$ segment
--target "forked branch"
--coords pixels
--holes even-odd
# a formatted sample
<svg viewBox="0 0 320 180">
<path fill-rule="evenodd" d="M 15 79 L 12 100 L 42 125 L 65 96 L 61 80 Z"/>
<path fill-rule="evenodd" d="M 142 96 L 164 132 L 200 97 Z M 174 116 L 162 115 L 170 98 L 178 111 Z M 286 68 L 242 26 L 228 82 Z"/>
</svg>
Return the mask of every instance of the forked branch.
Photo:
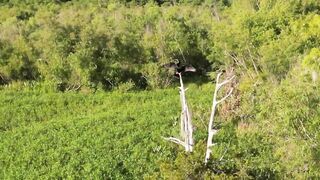
<svg viewBox="0 0 320 180">
<path fill-rule="evenodd" d="M 177 138 L 172 137 L 166 138 L 164 136 L 164 139 L 172 142 L 183 146 L 185 147 L 186 146 L 185 142 L 184 142 Z"/>
<path fill-rule="evenodd" d="M 214 129 L 213 125 L 214 121 L 215 114 L 218 103 L 219 104 L 224 101 L 232 94 L 233 90 L 233 88 L 230 89 L 228 93 L 224 97 L 219 100 L 217 100 L 217 96 L 220 89 L 226 84 L 231 82 L 235 77 L 235 76 L 230 77 L 232 78 L 227 79 L 220 83 L 220 78 L 222 74 L 222 72 L 221 72 L 217 75 L 215 91 L 214 92 L 213 101 L 210 118 L 209 121 L 208 132 L 207 147 L 205 159 L 205 163 L 207 163 L 210 158 L 211 152 L 212 152 L 211 147 L 215 145 L 215 143 L 213 143 L 213 137 L 216 133 L 217 135 L 218 130 Z"/>
</svg>

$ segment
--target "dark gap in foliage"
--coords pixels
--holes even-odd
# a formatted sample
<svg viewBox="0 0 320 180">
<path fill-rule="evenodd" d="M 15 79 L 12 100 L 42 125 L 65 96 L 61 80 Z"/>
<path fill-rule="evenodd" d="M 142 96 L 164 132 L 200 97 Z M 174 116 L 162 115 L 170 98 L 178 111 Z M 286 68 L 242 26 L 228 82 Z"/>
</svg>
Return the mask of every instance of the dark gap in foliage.
<svg viewBox="0 0 320 180">
<path fill-rule="evenodd" d="M 29 20 L 29 18 L 33 17 L 35 13 L 34 12 L 26 11 L 22 11 L 19 13 L 20 14 L 15 17 L 19 20 L 25 21 L 23 20 Z"/>
</svg>

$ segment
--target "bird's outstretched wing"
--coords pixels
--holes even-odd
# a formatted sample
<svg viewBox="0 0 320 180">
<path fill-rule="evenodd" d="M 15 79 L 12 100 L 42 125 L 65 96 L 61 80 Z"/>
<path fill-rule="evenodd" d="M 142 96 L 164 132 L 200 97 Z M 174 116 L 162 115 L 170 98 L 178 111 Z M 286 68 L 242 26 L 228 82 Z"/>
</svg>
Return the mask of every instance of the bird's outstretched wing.
<svg viewBox="0 0 320 180">
<path fill-rule="evenodd" d="M 186 66 L 185 71 L 186 72 L 196 72 L 196 69 L 192 66 L 188 65 L 190 66 Z"/>
</svg>

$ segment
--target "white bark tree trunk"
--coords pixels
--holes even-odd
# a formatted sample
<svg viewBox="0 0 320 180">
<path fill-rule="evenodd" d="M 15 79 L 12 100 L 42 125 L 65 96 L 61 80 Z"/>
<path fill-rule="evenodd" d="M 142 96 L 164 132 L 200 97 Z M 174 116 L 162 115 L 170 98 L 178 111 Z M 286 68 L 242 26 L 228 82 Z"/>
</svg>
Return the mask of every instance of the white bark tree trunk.
<svg viewBox="0 0 320 180">
<path fill-rule="evenodd" d="M 213 97 L 213 101 L 211 113 L 209 121 L 208 132 L 207 147 L 205 159 L 205 161 L 206 165 L 210 157 L 212 151 L 211 148 L 212 147 L 216 144 L 214 143 L 213 142 L 213 138 L 216 133 L 217 135 L 218 130 L 214 129 L 213 125 L 214 121 L 215 113 L 217 106 L 217 105 L 225 100 L 230 96 L 233 91 L 233 87 L 228 93 L 228 94 L 219 100 L 217 100 L 217 96 L 219 91 L 222 86 L 230 82 L 236 76 L 233 76 L 230 78 L 226 80 L 221 83 L 219 83 L 220 75 L 221 77 L 222 73 L 219 73 L 217 76 L 216 85 Z"/>
<path fill-rule="evenodd" d="M 192 124 L 191 115 L 188 107 L 187 102 L 185 95 L 185 93 L 187 89 L 184 88 L 182 77 L 180 73 L 179 72 L 180 84 L 180 88 L 179 86 L 180 92 L 180 98 L 182 110 L 181 114 L 180 127 L 180 135 L 182 139 L 182 140 L 173 137 L 165 138 L 165 139 L 170 141 L 181 145 L 184 146 L 186 152 L 192 152 L 193 150 L 194 141 L 193 138 L 193 128 Z"/>
</svg>

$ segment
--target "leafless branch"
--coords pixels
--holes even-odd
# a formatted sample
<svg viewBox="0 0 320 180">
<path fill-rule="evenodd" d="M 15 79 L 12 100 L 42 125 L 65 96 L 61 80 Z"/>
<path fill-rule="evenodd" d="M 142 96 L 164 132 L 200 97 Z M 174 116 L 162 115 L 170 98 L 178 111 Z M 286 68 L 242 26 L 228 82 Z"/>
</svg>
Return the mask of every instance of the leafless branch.
<svg viewBox="0 0 320 180">
<path fill-rule="evenodd" d="M 163 137 L 164 139 L 170 141 L 174 143 L 179 144 L 185 147 L 186 146 L 185 142 L 182 141 L 176 138 L 172 137 L 167 138 Z"/>
<path fill-rule="evenodd" d="M 179 72 L 180 84 L 179 90 L 180 96 L 181 105 L 182 111 L 181 110 L 180 129 L 180 133 L 181 137 L 184 141 L 181 140 L 177 138 L 172 137 L 168 138 L 165 139 L 178 144 L 179 144 L 185 147 L 186 152 L 192 152 L 193 150 L 193 146 L 194 142 L 193 137 L 193 127 L 191 118 L 191 114 L 188 107 L 186 98 L 185 93 L 187 89 L 184 88 L 182 77 L 180 73 Z"/>
<path fill-rule="evenodd" d="M 213 101 L 211 113 L 209 121 L 208 132 L 207 147 L 205 159 L 205 163 L 207 163 L 210 158 L 211 152 L 212 152 L 211 147 L 215 145 L 215 143 L 213 143 L 213 136 L 218 132 L 213 126 L 216 109 L 218 104 L 224 101 L 225 100 L 232 94 L 233 90 L 233 89 L 230 90 L 228 94 L 221 99 L 219 100 L 217 100 L 218 90 L 219 92 L 220 88 L 226 84 L 231 82 L 235 77 L 236 76 L 232 76 L 232 77 L 225 80 L 221 83 L 219 82 L 221 77 L 222 73 L 219 73 L 217 76 L 216 81 L 216 85 L 213 97 Z"/>
<path fill-rule="evenodd" d="M 226 96 L 221 99 L 217 101 L 217 105 L 218 104 L 222 102 L 228 98 L 232 93 L 233 91 L 233 87 Z"/>
</svg>

